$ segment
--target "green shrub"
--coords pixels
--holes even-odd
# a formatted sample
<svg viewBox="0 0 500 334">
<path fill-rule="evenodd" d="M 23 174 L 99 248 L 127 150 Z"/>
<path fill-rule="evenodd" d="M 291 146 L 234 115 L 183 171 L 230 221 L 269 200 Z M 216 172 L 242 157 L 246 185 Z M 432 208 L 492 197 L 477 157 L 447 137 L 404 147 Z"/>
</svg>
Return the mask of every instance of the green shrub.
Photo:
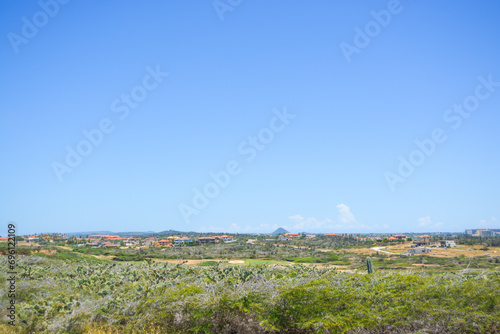
<svg viewBox="0 0 500 334">
<path fill-rule="evenodd" d="M 216 261 L 205 261 L 199 264 L 202 266 L 213 266 L 218 264 L 218 262 Z"/>
</svg>

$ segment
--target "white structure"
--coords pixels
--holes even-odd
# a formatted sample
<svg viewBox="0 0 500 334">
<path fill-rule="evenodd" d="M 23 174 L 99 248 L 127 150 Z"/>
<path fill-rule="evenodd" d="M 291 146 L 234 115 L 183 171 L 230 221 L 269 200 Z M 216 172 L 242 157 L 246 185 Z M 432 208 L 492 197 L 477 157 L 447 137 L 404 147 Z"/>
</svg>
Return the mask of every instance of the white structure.
<svg viewBox="0 0 500 334">
<path fill-rule="evenodd" d="M 447 240 L 445 241 L 441 241 L 441 246 L 444 247 L 455 247 L 457 246 L 455 242 L 456 241 L 451 241 Z"/>
<path fill-rule="evenodd" d="M 431 252 L 431 248 L 423 247 L 425 248 L 412 248 L 408 249 L 408 255 L 412 255 L 425 253 L 429 253 Z"/>
</svg>

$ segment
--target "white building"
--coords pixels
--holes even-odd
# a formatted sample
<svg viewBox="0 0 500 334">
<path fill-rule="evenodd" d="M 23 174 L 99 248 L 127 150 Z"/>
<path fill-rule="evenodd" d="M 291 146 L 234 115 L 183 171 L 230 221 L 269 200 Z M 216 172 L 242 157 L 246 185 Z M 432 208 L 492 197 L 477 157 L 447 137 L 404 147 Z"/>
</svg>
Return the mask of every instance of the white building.
<svg viewBox="0 0 500 334">
<path fill-rule="evenodd" d="M 426 253 L 430 253 L 432 251 L 431 248 L 423 247 L 425 248 L 412 248 L 408 249 L 408 255 L 421 254 Z"/>
<path fill-rule="evenodd" d="M 447 241 L 442 241 L 440 242 L 442 247 L 455 247 L 457 246 L 455 242 L 456 241 L 452 241 L 446 240 Z"/>
</svg>

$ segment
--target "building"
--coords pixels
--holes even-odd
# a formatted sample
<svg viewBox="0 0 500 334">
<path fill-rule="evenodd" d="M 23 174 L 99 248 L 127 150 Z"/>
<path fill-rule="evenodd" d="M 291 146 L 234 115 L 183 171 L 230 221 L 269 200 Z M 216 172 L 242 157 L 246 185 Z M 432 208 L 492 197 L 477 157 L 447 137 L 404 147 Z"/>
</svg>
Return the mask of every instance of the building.
<svg viewBox="0 0 500 334">
<path fill-rule="evenodd" d="M 126 239 L 124 238 L 123 238 L 117 235 L 109 236 L 105 235 L 107 236 L 104 236 L 105 240 L 108 241 L 122 241 Z"/>
<path fill-rule="evenodd" d="M 432 238 L 428 235 L 421 235 L 419 236 L 418 237 L 418 241 L 417 239 L 414 243 L 416 247 L 431 245 L 430 238 Z"/>
<path fill-rule="evenodd" d="M 496 235 L 496 233 L 494 231 L 490 230 L 478 230 L 478 235 L 484 237 L 492 237 Z"/>
<path fill-rule="evenodd" d="M 202 244 L 209 243 L 214 243 L 218 242 L 218 239 L 215 237 L 201 237 L 199 238 L 198 239 L 198 243 Z"/>
<path fill-rule="evenodd" d="M 466 229 L 465 232 L 466 234 L 474 236 L 488 237 L 492 237 L 497 235 L 500 230 L 500 229 Z"/>
<path fill-rule="evenodd" d="M 104 242 L 100 245 L 103 247 L 110 248 L 114 248 L 112 247 L 117 248 L 121 246 L 110 242 Z"/>
<path fill-rule="evenodd" d="M 187 237 L 181 237 L 183 238 L 178 238 L 174 240 L 174 243 L 177 245 L 185 244 L 193 242 L 192 241 L 192 239 Z"/>
<path fill-rule="evenodd" d="M 102 239 L 108 237 L 108 235 L 94 234 L 96 235 L 90 235 L 89 238 L 92 239 Z"/>
<path fill-rule="evenodd" d="M 289 239 L 295 239 L 299 238 L 299 234 L 297 233 L 285 233 L 284 236 L 285 237 Z"/>
<path fill-rule="evenodd" d="M 155 242 L 155 246 L 161 247 L 165 247 L 173 245 L 172 244 L 170 240 L 168 240 L 162 239 L 164 240 L 160 240 Z"/>
<path fill-rule="evenodd" d="M 144 244 L 147 246 L 153 246 L 155 243 L 155 238 L 153 237 L 148 238 L 144 239 Z"/>
<path fill-rule="evenodd" d="M 408 249 L 408 255 L 413 255 L 417 254 L 430 253 L 432 251 L 431 248 L 424 247 L 422 248 L 412 248 Z"/>
<path fill-rule="evenodd" d="M 446 241 L 440 241 L 441 247 L 455 247 L 457 246 L 455 242 L 455 241 L 444 240 Z"/>
<path fill-rule="evenodd" d="M 309 234 L 307 235 L 306 236 L 307 239 L 315 238 L 317 236 L 313 234 Z"/>
</svg>

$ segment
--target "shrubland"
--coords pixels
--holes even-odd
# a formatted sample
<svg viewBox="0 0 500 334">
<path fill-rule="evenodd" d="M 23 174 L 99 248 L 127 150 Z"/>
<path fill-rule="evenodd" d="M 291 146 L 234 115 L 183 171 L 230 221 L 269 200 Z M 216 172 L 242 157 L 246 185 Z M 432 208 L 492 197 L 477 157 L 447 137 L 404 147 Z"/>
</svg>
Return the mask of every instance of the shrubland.
<svg viewBox="0 0 500 334">
<path fill-rule="evenodd" d="M 7 301 L 5 288 L 0 291 L 0 312 L 3 320 L 0 331 L 7 333 L 206 333 L 500 333 L 500 272 L 494 268 L 433 274 L 419 270 L 381 270 L 388 258 L 381 255 L 372 257 L 375 273 L 366 274 L 365 258 L 349 258 L 361 269 L 353 273 L 342 272 L 323 261 L 317 267 L 298 264 L 268 265 L 230 264 L 210 260 L 191 266 L 152 261 L 124 262 L 100 259 L 84 254 L 60 251 L 56 253 L 33 253 L 18 258 L 17 289 L 16 293 L 18 317 L 16 327 L 7 326 L 5 319 Z M 0 265 L 6 268 L 6 258 L 2 257 Z M 334 255 L 327 253 L 318 259 L 326 259 Z M 345 261 L 345 256 L 341 255 L 333 261 Z M 0 277 L 4 281 L 8 275 L 2 270 Z"/>
</svg>

